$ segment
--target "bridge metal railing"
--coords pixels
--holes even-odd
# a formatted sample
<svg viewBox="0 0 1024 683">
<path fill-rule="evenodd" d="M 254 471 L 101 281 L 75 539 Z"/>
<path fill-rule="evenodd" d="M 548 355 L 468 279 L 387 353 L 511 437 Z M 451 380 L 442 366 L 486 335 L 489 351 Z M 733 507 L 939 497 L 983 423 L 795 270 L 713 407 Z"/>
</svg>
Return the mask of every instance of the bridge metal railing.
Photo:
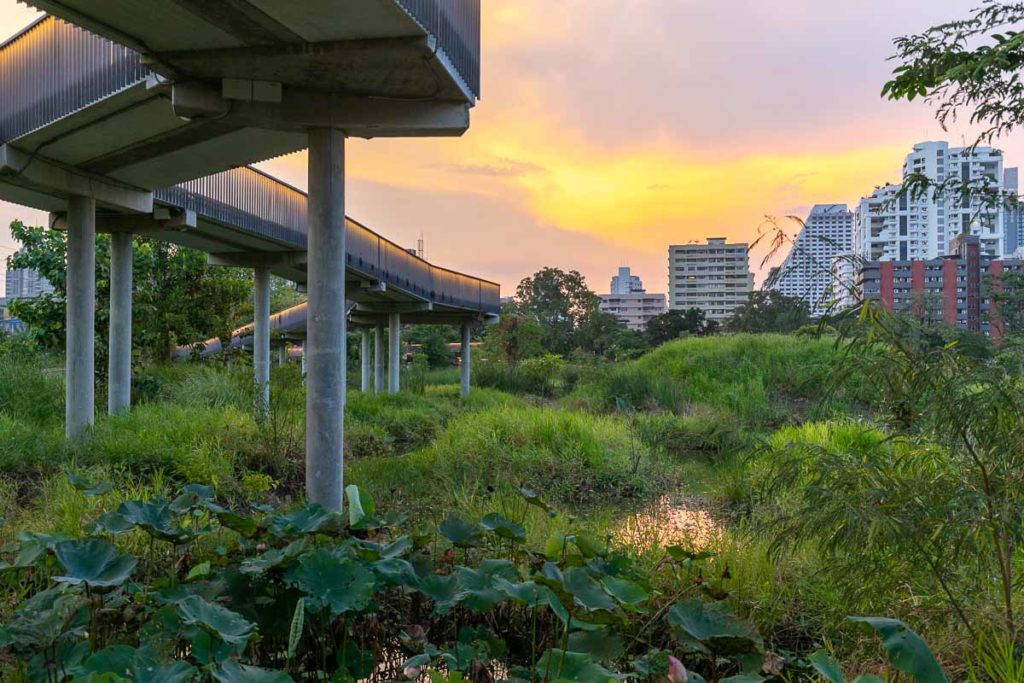
<svg viewBox="0 0 1024 683">
<path fill-rule="evenodd" d="M 144 80 L 149 72 L 141 63 L 138 53 L 54 17 L 46 16 L 12 38 L 0 45 L 0 81 L 4 93 L 0 100 L 0 142 L 6 142 L 36 130 Z"/>
<path fill-rule="evenodd" d="M 195 211 L 198 216 L 233 229 L 239 229 L 274 240 L 289 248 L 301 250 L 307 247 L 307 194 L 252 167 L 242 167 L 159 190 L 153 194 L 156 200 L 175 207 Z M 383 282 L 391 287 L 439 304 L 487 313 L 497 313 L 499 308 L 498 285 L 467 275 L 435 266 L 348 217 L 346 221 L 346 267 L 371 279 Z"/>
<path fill-rule="evenodd" d="M 398 4 L 417 20 L 425 30 L 436 37 L 439 47 L 445 54 L 461 77 L 476 97 L 480 97 L 481 76 L 480 71 L 481 37 L 481 0 L 397 0 Z"/>
<path fill-rule="evenodd" d="M 155 191 L 154 199 L 179 208 L 195 211 L 199 215 L 216 222 L 262 236 L 296 248 L 304 248 L 306 243 L 307 197 L 301 191 L 254 168 L 240 167 L 216 174 L 199 178 Z"/>
</svg>

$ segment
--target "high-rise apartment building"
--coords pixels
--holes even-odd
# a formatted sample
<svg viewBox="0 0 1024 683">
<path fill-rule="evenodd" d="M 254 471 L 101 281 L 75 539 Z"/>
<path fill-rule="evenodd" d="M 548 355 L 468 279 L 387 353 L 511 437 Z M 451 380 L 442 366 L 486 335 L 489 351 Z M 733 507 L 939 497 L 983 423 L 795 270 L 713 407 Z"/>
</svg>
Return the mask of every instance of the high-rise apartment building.
<svg viewBox="0 0 1024 683">
<path fill-rule="evenodd" d="M 701 308 L 708 319 L 720 322 L 731 316 L 737 308 L 747 302 L 753 287 L 754 276 L 749 267 L 748 248 L 747 243 L 727 243 L 725 238 L 714 237 L 708 239 L 706 244 L 673 245 L 669 247 L 669 308 L 677 309 Z"/>
<path fill-rule="evenodd" d="M 950 253 L 955 239 L 962 235 L 978 236 L 981 254 L 997 258 L 1008 252 L 1004 243 L 1004 209 L 1001 201 L 988 201 L 981 196 L 982 192 L 961 193 L 954 190 L 962 185 L 976 189 L 999 189 L 1005 194 L 1004 182 L 1017 176 L 1014 171 L 1004 178 L 1003 157 L 1001 151 L 986 147 L 951 147 L 945 142 L 924 142 L 915 145 L 912 152 L 906 157 L 903 169 L 904 182 L 912 176 L 925 176 L 935 185 L 943 185 L 947 191 L 938 194 L 932 187 L 921 193 L 901 192 L 902 185 L 887 184 L 861 200 L 855 220 L 853 246 L 855 255 L 869 261 L 932 259 Z"/>
<path fill-rule="evenodd" d="M 639 276 L 632 275 L 629 267 L 620 267 L 617 275 L 611 278 L 609 294 L 600 294 L 599 310 L 614 315 L 631 330 L 642 331 L 650 319 L 667 311 L 666 298 L 664 294 L 647 293 Z"/>
<path fill-rule="evenodd" d="M 641 293 L 645 291 L 640 276 L 632 275 L 630 267 L 619 267 L 618 274 L 612 277 L 609 292 L 613 295 L 621 295 L 635 293 Z"/>
<path fill-rule="evenodd" d="M 824 315 L 841 292 L 833 291 L 833 262 L 838 256 L 849 253 L 852 247 L 854 215 L 845 204 L 821 204 L 813 207 L 783 264 L 774 276 L 769 275 L 769 287 L 787 296 L 799 299 L 807 303 L 812 315 L 816 317 Z"/>
<path fill-rule="evenodd" d="M 44 293 L 53 293 L 53 286 L 48 280 L 40 275 L 37 271 L 29 269 L 7 269 L 5 282 L 6 290 L 6 296 L 8 300 L 19 298 L 30 299 L 35 298 Z"/>
</svg>

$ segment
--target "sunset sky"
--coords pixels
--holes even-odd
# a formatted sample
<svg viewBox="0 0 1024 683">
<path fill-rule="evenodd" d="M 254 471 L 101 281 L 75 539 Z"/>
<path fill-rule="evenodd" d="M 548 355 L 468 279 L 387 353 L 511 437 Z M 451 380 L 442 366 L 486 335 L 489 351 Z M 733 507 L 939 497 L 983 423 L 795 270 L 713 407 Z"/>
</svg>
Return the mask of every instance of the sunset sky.
<svg viewBox="0 0 1024 683">
<path fill-rule="evenodd" d="M 878 94 L 891 69 L 892 38 L 968 13 L 977 0 L 484 0 L 482 100 L 472 112 L 472 129 L 461 139 L 353 140 L 348 147 L 347 212 L 387 237 L 411 246 L 422 232 L 430 261 L 499 281 L 507 295 L 521 278 L 546 265 L 581 270 L 594 290 L 603 291 L 617 266 L 631 265 L 650 291 L 666 291 L 666 245 L 717 236 L 747 241 L 755 238 L 765 215 L 805 214 L 813 203 L 854 203 L 876 185 L 897 179 L 902 159 L 914 142 L 937 138 L 959 143 L 970 130 L 941 131 L 927 105 L 884 102 Z M 264 163 L 264 169 L 303 188 L 306 184 L 304 153 Z M 0 35 L 14 33 L 35 15 L 12 0 L 0 0 Z M 0 202 L 0 223 L 41 220 L 41 214 Z M 1024 164 L 1024 143 L 1013 137 L 1002 142 L 1009 165 Z M 0 257 L 9 254 L 13 243 L 5 230 L 0 239 Z M 762 254 L 754 253 L 751 265 L 758 271 Z"/>
</svg>

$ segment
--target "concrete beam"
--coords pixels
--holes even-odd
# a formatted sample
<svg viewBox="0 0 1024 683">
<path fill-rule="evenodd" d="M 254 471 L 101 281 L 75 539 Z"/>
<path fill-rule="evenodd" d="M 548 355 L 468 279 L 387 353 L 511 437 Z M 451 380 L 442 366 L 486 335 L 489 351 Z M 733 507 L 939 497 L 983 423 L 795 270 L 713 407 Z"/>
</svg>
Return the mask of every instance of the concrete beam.
<svg viewBox="0 0 1024 683">
<path fill-rule="evenodd" d="M 269 411 L 270 389 L 270 274 L 269 268 L 255 268 L 254 273 L 254 313 L 253 336 L 253 355 L 254 377 L 257 390 L 257 414 L 264 418 Z"/>
<path fill-rule="evenodd" d="M 80 439 L 94 423 L 95 311 L 95 200 L 84 197 L 72 197 L 68 206 L 70 219 L 67 244 L 66 305 L 66 361 L 65 376 L 66 402 L 65 429 L 67 438 Z"/>
<path fill-rule="evenodd" d="M 223 87 L 195 81 L 173 84 L 172 101 L 176 115 L 193 120 L 211 119 L 223 124 L 244 127 L 256 126 L 288 131 L 298 131 L 310 127 L 330 127 L 342 129 L 348 136 L 367 138 L 381 137 L 460 136 L 468 129 L 470 105 L 464 102 L 443 100 L 393 100 L 338 94 L 314 92 L 284 87 L 279 102 L 232 99 L 225 99 Z"/>
<path fill-rule="evenodd" d="M 384 325 L 379 323 L 374 326 L 374 393 L 379 394 L 383 392 L 385 383 L 384 356 L 385 352 L 384 347 Z"/>
<path fill-rule="evenodd" d="M 308 264 L 308 251 L 261 252 L 255 251 L 248 252 L 225 252 L 208 254 L 208 264 L 215 266 L 265 268 L 275 268 L 299 266 Z"/>
<path fill-rule="evenodd" d="M 125 232 L 119 232 L 111 235 L 110 250 L 109 351 L 108 362 L 108 414 L 115 415 L 128 411 L 131 403 L 132 357 L 132 319 L 133 263 L 132 234 Z"/>
<path fill-rule="evenodd" d="M 401 352 L 401 314 L 396 312 L 389 315 L 389 340 L 388 369 L 388 393 L 393 394 L 397 394 L 400 390 Z"/>
<path fill-rule="evenodd" d="M 307 329 L 306 467 L 305 472 L 307 499 L 334 512 L 342 509 L 344 434 L 344 417 L 347 355 L 346 350 L 345 262 L 346 250 L 345 201 L 345 134 L 337 129 L 318 128 L 309 130 L 308 178 L 309 192 L 308 218 L 309 238 Z"/>
<path fill-rule="evenodd" d="M 101 176 L 89 173 L 48 160 L 39 156 L 26 153 L 9 145 L 0 145 L 0 182 L 8 183 L 70 199 L 74 197 L 88 197 L 101 206 L 136 213 L 153 213 L 153 193 L 130 187 Z"/>
<path fill-rule="evenodd" d="M 360 389 L 364 393 L 369 392 L 371 383 L 371 361 L 370 332 L 369 328 L 364 328 L 360 330 L 360 353 L 361 383 Z"/>
<path fill-rule="evenodd" d="M 96 233 L 129 233 L 136 234 L 194 229 L 197 225 L 197 217 L 195 211 L 157 207 L 152 214 L 127 215 L 123 214 L 98 214 L 96 218 Z M 62 231 L 67 230 L 67 214 L 63 212 L 50 212 L 49 225 L 51 229 Z"/>
<path fill-rule="evenodd" d="M 433 310 L 433 302 L 383 302 L 357 302 L 352 312 L 356 315 L 389 315 L 395 313 L 416 313 L 429 312 Z"/>
<path fill-rule="evenodd" d="M 460 366 L 460 395 L 466 398 L 470 394 L 471 364 L 471 326 L 467 323 L 461 326 L 461 343 Z"/>
</svg>

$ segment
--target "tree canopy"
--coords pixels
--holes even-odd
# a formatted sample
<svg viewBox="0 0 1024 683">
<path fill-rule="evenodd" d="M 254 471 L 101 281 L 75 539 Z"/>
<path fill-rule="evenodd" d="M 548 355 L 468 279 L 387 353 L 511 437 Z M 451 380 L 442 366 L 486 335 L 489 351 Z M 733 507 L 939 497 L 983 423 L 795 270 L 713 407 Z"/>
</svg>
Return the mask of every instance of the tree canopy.
<svg viewBox="0 0 1024 683">
<path fill-rule="evenodd" d="M 810 312 L 807 303 L 799 299 L 786 296 L 775 290 L 759 290 L 751 293 L 747 302 L 737 309 L 733 316 L 726 321 L 726 326 L 730 331 L 755 333 L 776 332 L 792 332 L 811 322 Z"/>
<path fill-rule="evenodd" d="M 213 336 L 227 336 L 237 322 L 251 315 L 251 275 L 245 270 L 209 266 L 202 252 L 136 236 L 133 240 L 133 345 L 139 352 L 158 360 L 166 359 L 174 346 Z M 65 340 L 66 238 L 64 233 L 15 221 L 11 225 L 11 232 L 23 249 L 7 258 L 8 268 L 26 268 L 36 270 L 54 286 L 54 292 L 31 299 L 18 299 L 10 303 L 11 312 L 25 323 L 33 337 L 44 346 L 62 348 Z M 97 238 L 96 261 L 96 286 L 97 354 L 101 364 L 105 359 L 109 303 L 109 238 L 101 234 Z"/>
<path fill-rule="evenodd" d="M 656 346 L 675 339 L 685 335 L 702 336 L 712 334 L 717 331 L 718 325 L 715 321 L 709 321 L 701 308 L 690 308 L 685 310 L 673 309 L 654 317 L 648 322 L 643 336 L 649 345 Z"/>
</svg>

